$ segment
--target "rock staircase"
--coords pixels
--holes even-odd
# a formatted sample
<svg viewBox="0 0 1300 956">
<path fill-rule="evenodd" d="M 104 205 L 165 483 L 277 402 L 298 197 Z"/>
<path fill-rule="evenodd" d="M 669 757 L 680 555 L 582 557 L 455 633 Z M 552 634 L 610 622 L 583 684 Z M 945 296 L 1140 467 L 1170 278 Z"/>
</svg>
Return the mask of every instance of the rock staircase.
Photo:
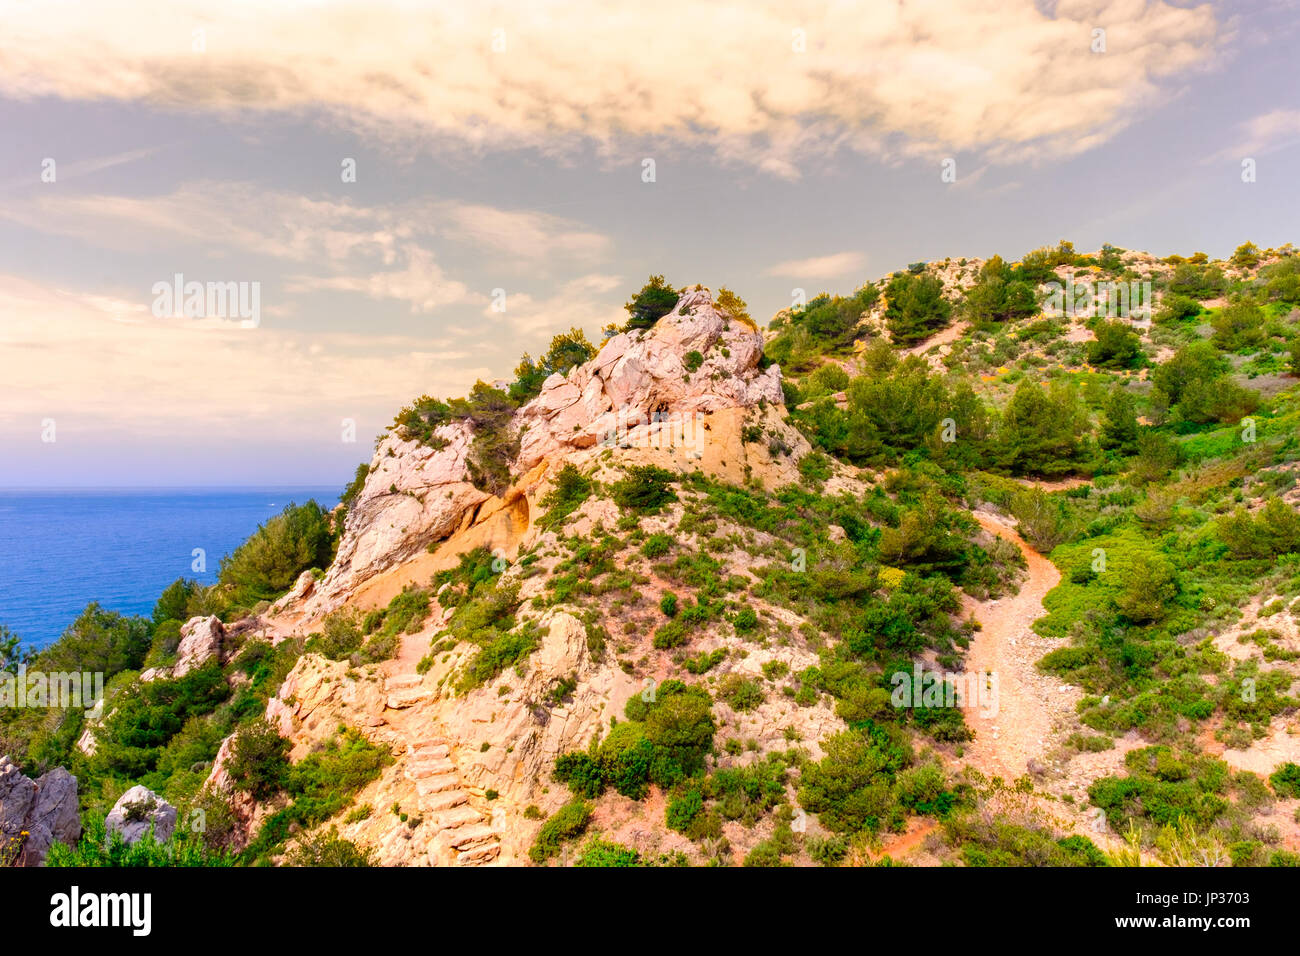
<svg viewBox="0 0 1300 956">
<path fill-rule="evenodd" d="M 385 678 L 386 705 L 389 709 L 398 710 L 405 709 L 433 696 L 433 691 L 425 687 L 423 676 L 418 674 L 399 674 Z"/>
<path fill-rule="evenodd" d="M 432 738 L 408 745 L 408 759 L 403 774 L 415 783 L 420 807 L 436 832 L 429 849 L 430 862 L 435 864 L 450 857 L 452 866 L 476 866 L 491 863 L 500 855 L 500 837 L 489 824 L 483 812 L 470 804 L 470 795 L 464 787 L 451 755 L 451 745 L 443 738 Z"/>
</svg>

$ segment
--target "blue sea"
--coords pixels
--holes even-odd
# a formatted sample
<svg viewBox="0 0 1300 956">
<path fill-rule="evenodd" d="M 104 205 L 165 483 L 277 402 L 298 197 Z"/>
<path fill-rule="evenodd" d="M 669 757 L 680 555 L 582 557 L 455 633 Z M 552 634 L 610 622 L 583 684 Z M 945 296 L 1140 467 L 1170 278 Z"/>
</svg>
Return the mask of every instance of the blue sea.
<svg viewBox="0 0 1300 956">
<path fill-rule="evenodd" d="M 266 521 L 292 502 L 303 503 L 312 497 L 326 509 L 336 505 L 340 488 L 339 487 L 0 490 L 0 621 L 29 645 L 42 646 L 56 640 L 91 600 L 123 614 L 149 614 L 160 592 L 178 577 L 196 578 L 205 583 L 215 582 L 221 560 Z M 193 571 L 194 550 L 203 548 L 206 571 Z"/>
</svg>

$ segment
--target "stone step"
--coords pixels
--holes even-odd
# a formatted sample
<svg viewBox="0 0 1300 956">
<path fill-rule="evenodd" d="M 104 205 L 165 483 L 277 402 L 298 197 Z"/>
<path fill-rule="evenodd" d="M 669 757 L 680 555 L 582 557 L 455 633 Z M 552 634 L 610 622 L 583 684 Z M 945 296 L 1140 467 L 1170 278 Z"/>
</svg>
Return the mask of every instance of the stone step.
<svg viewBox="0 0 1300 956">
<path fill-rule="evenodd" d="M 430 744 L 428 745 L 422 745 L 419 750 L 412 749 L 408 751 L 409 755 L 413 760 L 444 759 L 450 757 L 450 747 L 446 744 Z"/>
<path fill-rule="evenodd" d="M 438 752 L 440 748 L 448 748 L 447 740 L 439 738 L 434 738 L 425 741 L 409 744 L 407 749 L 410 756 L 415 757 Z"/>
<path fill-rule="evenodd" d="M 429 793 L 440 793 L 451 788 L 460 786 L 460 776 L 449 764 L 445 769 L 434 770 L 426 777 L 417 777 L 415 781 L 415 792 L 422 796 L 429 796 Z"/>
<path fill-rule="evenodd" d="M 390 676 L 385 678 L 385 688 L 390 690 L 402 688 L 407 688 L 421 686 L 424 682 L 424 676 L 417 674 L 400 674 Z"/>
<path fill-rule="evenodd" d="M 435 829 L 448 830 L 456 830 L 464 827 L 468 824 L 476 824 L 481 822 L 483 818 L 480 811 L 468 805 L 461 805 L 436 815 L 432 821 Z M 455 839 L 451 845 L 455 845 Z"/>
<path fill-rule="evenodd" d="M 485 846 L 491 843 L 499 847 L 499 838 L 496 832 L 489 825 L 481 823 L 473 826 L 462 826 L 448 841 L 449 845 L 463 852 Z"/>
<path fill-rule="evenodd" d="M 408 767 L 413 775 L 413 779 L 421 779 L 425 777 L 434 776 L 456 772 L 456 767 L 451 761 L 445 758 L 431 758 L 433 759 L 412 761 Z"/>
<path fill-rule="evenodd" d="M 494 860 L 499 856 L 501 848 L 499 843 L 491 843 L 458 854 L 453 862 L 452 866 L 477 866 L 486 864 Z"/>
<path fill-rule="evenodd" d="M 432 691 L 421 687 L 414 687 L 396 691 L 387 695 L 386 704 L 388 709 L 398 710 L 410 707 L 433 696 Z"/>
<path fill-rule="evenodd" d="M 404 777 L 408 780 L 418 783 L 422 781 L 437 780 L 439 784 L 432 789 L 448 789 L 444 785 L 448 779 L 454 785 L 458 783 L 459 776 L 451 765 L 449 761 L 443 760 L 436 763 L 427 763 L 413 762 L 407 765 L 404 771 Z M 427 788 L 425 792 L 434 792 Z"/>
<path fill-rule="evenodd" d="M 462 790 L 446 790 L 421 796 L 419 802 L 422 810 L 433 813 L 448 810 L 467 803 L 468 795 Z"/>
</svg>

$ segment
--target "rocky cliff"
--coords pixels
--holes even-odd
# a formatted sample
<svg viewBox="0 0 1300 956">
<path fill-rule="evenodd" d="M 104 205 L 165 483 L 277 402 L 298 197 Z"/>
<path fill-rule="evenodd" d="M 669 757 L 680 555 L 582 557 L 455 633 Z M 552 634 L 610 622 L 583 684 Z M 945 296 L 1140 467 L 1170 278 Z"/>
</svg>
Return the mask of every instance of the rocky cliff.
<svg viewBox="0 0 1300 956">
<path fill-rule="evenodd" d="M 455 566 L 460 555 L 482 546 L 501 556 L 500 590 L 518 589 L 519 621 L 541 635 L 527 661 L 472 690 L 457 689 L 458 678 L 479 652 L 473 642 L 447 638 L 454 609 L 434 599 L 432 615 L 416 633 L 405 635 L 395 659 L 360 669 L 312 654 L 302 656 L 266 711 L 299 758 L 319 747 L 341 724 L 356 727 L 389 750 L 394 763 L 356 798 L 355 804 L 387 809 L 341 825 L 341 833 L 392 865 L 465 865 L 524 862 L 540 818 L 564 804 L 568 792 L 549 777 L 558 754 L 586 748 L 607 732 L 628 701 L 674 672 L 670 652 L 650 647 L 655 600 L 604 599 L 556 605 L 547 587 L 574 542 L 609 533 L 625 515 L 607 491 L 631 466 L 649 464 L 772 489 L 799 481 L 797 463 L 809 449 L 803 437 L 785 422 L 779 368 L 762 366 L 762 334 L 716 306 L 708 290 L 696 289 L 651 329 L 621 333 L 607 340 L 593 360 L 544 381 L 540 395 L 517 410 L 511 424 L 519 439 L 513 485 L 499 496 L 474 487 L 467 462 L 473 435 L 467 424 L 445 424 L 436 429 L 437 449 L 392 433 L 379 444 L 365 483 L 349 511 L 336 561 L 321 582 L 303 582 L 265 617 L 263 633 L 276 641 L 319 628 L 322 617 L 340 610 L 378 608 L 405 586 L 428 586 L 433 573 Z M 776 746 L 796 727 L 814 742 L 838 721 L 826 706 L 797 708 L 787 700 L 728 715 L 755 745 Z M 601 487 L 562 526 L 543 528 L 538 522 L 557 473 L 570 464 Z M 760 677 L 764 663 L 795 671 L 816 663 L 815 652 L 794 645 L 740 653 L 720 671 Z M 690 846 L 628 803 L 618 824 L 663 849 Z M 232 796 L 245 827 L 254 828 L 262 813 L 235 790 L 227 770 L 228 745 L 217 760 L 209 785 Z M 684 500 L 641 522 L 646 533 L 672 532 L 691 506 Z M 722 629 L 702 645 L 722 658 L 743 644 L 737 632 Z M 745 573 L 749 556 L 738 551 L 721 557 L 733 572 Z M 801 623 L 785 611 L 763 609 L 788 627 Z M 703 533 L 682 540 L 703 547 L 711 535 Z M 626 557 L 627 565 L 648 571 L 644 558 Z"/>
<path fill-rule="evenodd" d="M 519 439 L 519 453 L 511 471 L 521 479 L 503 496 L 494 496 L 473 485 L 467 460 L 474 432 L 465 422 L 443 424 L 433 432 L 441 447 L 434 448 L 392 432 L 379 443 L 364 485 L 347 514 L 345 532 L 333 565 L 314 593 L 309 609 L 314 614 L 339 606 L 364 582 L 426 550 L 428 546 L 495 517 L 503 530 L 494 535 L 480 533 L 483 544 L 510 549 L 527 529 L 537 483 L 548 469 L 538 469 L 576 451 L 597 447 L 652 448 L 673 444 L 667 430 L 678 429 L 678 445 L 702 456 L 704 445 L 717 446 L 729 439 L 735 416 L 719 418 L 720 433 L 703 435 L 710 416 L 783 403 L 779 367 L 760 368 L 764 336 L 749 324 L 733 318 L 716 306 L 708 289 L 697 289 L 682 296 L 674 310 L 651 329 L 621 333 L 606 340 L 595 359 L 544 381 L 541 394 L 518 410 L 510 427 Z"/>
</svg>

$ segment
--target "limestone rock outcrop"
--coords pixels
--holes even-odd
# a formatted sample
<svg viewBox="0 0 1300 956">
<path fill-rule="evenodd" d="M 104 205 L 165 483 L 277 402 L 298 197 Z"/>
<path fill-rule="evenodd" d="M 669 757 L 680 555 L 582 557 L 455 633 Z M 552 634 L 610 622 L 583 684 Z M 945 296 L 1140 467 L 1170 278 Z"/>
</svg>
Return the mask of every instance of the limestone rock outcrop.
<svg viewBox="0 0 1300 956">
<path fill-rule="evenodd" d="M 118 800 L 104 819 L 107 834 L 120 833 L 124 842 L 129 845 L 137 843 L 152 831 L 155 840 L 161 844 L 169 840 L 175 831 L 177 819 L 177 809 L 141 784 L 126 791 Z"/>
<path fill-rule="evenodd" d="M 595 358 L 564 375 L 554 374 L 543 383 L 541 394 L 518 411 L 517 421 L 523 430 L 518 465 L 525 470 L 550 455 L 607 443 L 636 439 L 636 430 L 664 420 L 730 408 L 750 408 L 763 401 L 780 405 L 783 401 L 779 367 L 758 368 L 763 348 L 763 334 L 717 309 L 708 290 L 701 289 L 683 294 L 673 311 L 661 319 L 652 329 L 620 333 L 607 340 Z"/>
<path fill-rule="evenodd" d="M 52 770 L 34 781 L 24 775 L 8 756 L 0 757 L 0 862 L 20 866 L 41 866 L 53 843 L 75 844 L 82 834 L 77 795 L 77 779 L 61 767 Z"/>
<path fill-rule="evenodd" d="M 761 368 L 763 333 L 717 308 L 708 289 L 700 288 L 683 294 L 674 309 L 650 329 L 621 333 L 608 339 L 592 361 L 546 379 L 538 396 L 516 411 L 509 427 L 519 436 L 520 447 L 512 472 L 526 477 L 547 460 L 598 445 L 653 443 L 665 426 L 680 430 L 703 429 L 696 416 L 784 404 L 779 367 Z M 379 443 L 363 486 L 348 509 L 338 553 L 325 578 L 315 584 L 305 602 L 289 601 L 285 605 L 304 606 L 316 617 L 337 607 L 364 582 L 411 559 L 432 544 L 477 524 L 518 502 L 530 486 L 523 478 L 501 499 L 472 484 L 468 461 L 474 434 L 468 422 L 447 422 L 434 429 L 436 448 L 391 432 Z"/>
<path fill-rule="evenodd" d="M 149 668 L 140 675 L 140 681 L 147 682 L 163 679 L 179 679 L 212 659 L 221 660 L 227 635 L 226 629 L 218 616 L 192 617 L 181 628 L 176 662 L 168 667 Z"/>
</svg>

